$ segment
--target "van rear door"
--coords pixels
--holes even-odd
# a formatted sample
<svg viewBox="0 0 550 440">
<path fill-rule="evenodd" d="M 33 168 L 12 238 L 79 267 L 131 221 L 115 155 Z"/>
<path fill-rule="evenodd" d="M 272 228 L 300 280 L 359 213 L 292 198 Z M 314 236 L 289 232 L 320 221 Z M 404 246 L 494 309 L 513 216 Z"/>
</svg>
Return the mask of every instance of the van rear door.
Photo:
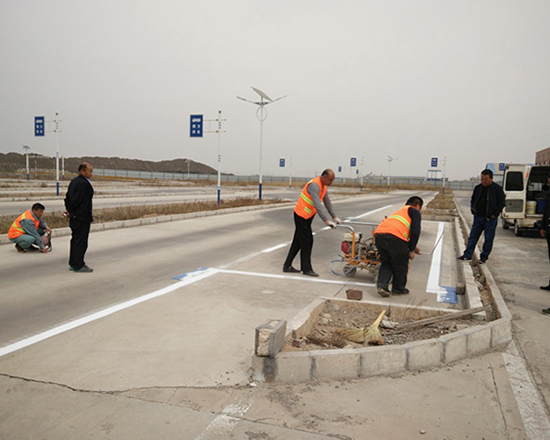
<svg viewBox="0 0 550 440">
<path fill-rule="evenodd" d="M 516 219 L 525 217 L 526 187 L 527 178 L 530 168 L 528 165 L 520 165 L 508 164 L 506 167 L 504 177 L 504 185 L 503 187 L 506 198 L 506 204 L 502 214 L 503 219 Z"/>
</svg>

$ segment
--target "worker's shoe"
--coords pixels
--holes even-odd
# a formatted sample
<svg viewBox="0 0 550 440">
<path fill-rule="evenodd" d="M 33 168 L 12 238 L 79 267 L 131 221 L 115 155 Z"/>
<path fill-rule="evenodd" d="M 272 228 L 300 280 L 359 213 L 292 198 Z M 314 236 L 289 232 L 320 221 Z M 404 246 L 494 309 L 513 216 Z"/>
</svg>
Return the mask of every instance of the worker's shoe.
<svg viewBox="0 0 550 440">
<path fill-rule="evenodd" d="M 86 265 L 85 264 L 82 268 L 78 269 L 73 269 L 75 273 L 89 273 L 93 272 L 93 269 L 89 267 Z"/>
<path fill-rule="evenodd" d="M 300 271 L 296 269 L 292 266 L 288 266 L 288 267 L 283 266 L 283 272 L 288 273 L 299 273 Z"/>
<path fill-rule="evenodd" d="M 21 247 L 20 245 L 16 243 L 15 245 L 15 249 L 19 252 L 22 253 L 26 253 L 26 250 Z"/>
<path fill-rule="evenodd" d="M 483 257 L 481 257 L 479 261 L 479 264 L 485 264 L 487 262 L 487 258 Z"/>
<path fill-rule="evenodd" d="M 69 265 L 69 270 L 72 271 L 76 270 L 73 268 L 75 267 L 70 266 Z"/>
<path fill-rule="evenodd" d="M 319 277 L 319 274 L 318 274 L 312 270 L 308 271 L 303 272 L 303 274 L 308 276 L 315 277 Z"/>
<path fill-rule="evenodd" d="M 550 291 L 550 284 L 547 286 L 540 286 L 541 291 L 542 290 L 545 290 Z"/>
<path fill-rule="evenodd" d="M 386 288 L 385 288 L 378 286 L 377 288 L 377 292 L 380 296 L 384 297 L 388 297 L 391 295 L 390 291 Z"/>
<path fill-rule="evenodd" d="M 543 309 L 542 312 L 542 314 L 546 315 L 550 315 L 550 308 L 546 308 L 548 309 Z"/>
<path fill-rule="evenodd" d="M 470 258 L 472 257 L 468 258 L 463 255 L 460 256 L 456 259 L 463 261 L 469 261 L 473 258 Z"/>
<path fill-rule="evenodd" d="M 391 293 L 395 295 L 408 294 L 410 292 L 409 289 L 405 288 L 403 289 L 393 289 L 392 288 Z"/>
</svg>

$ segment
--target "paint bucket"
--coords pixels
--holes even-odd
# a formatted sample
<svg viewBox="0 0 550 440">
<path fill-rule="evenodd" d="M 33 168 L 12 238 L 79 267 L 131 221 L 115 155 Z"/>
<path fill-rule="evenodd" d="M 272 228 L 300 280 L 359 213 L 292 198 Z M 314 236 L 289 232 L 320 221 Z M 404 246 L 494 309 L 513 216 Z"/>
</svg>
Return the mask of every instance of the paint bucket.
<svg viewBox="0 0 550 440">
<path fill-rule="evenodd" d="M 526 204 L 526 214 L 530 215 L 535 214 L 537 202 L 535 201 L 527 201 Z"/>
</svg>

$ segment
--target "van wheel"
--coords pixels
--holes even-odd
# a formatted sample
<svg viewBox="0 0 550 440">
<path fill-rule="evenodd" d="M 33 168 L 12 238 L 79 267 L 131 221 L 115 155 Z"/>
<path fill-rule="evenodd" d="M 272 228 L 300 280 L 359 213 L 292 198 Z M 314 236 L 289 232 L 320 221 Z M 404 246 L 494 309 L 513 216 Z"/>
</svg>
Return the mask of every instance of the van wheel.
<svg viewBox="0 0 550 440">
<path fill-rule="evenodd" d="M 523 231 L 519 226 L 517 220 L 514 224 L 514 234 L 519 237 L 523 236 Z"/>
<path fill-rule="evenodd" d="M 508 230 L 510 226 L 510 224 L 504 219 L 502 219 L 502 228 L 506 230 Z"/>
</svg>

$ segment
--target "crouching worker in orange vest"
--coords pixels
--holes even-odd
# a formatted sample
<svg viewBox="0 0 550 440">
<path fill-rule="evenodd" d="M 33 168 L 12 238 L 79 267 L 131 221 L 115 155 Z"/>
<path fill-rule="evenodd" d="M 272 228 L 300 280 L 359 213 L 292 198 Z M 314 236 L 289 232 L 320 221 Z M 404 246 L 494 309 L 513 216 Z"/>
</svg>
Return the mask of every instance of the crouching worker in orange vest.
<svg viewBox="0 0 550 440">
<path fill-rule="evenodd" d="M 315 215 L 318 211 L 322 220 L 330 227 L 335 228 L 341 221 L 334 213 L 327 191 L 336 176 L 331 169 L 326 169 L 321 175 L 309 181 L 303 188 L 297 203 L 294 209 L 294 215 L 295 231 L 292 243 L 288 254 L 283 266 L 283 272 L 292 273 L 296 273 L 300 272 L 291 265 L 298 252 L 300 252 L 301 270 L 303 274 L 314 277 L 320 276 L 313 270 L 311 262 L 311 255 L 313 243 L 313 237 L 311 225 Z"/>
<path fill-rule="evenodd" d="M 41 252 L 47 253 L 51 249 L 49 239 L 49 235 L 52 231 L 48 226 L 41 218 L 46 207 L 39 203 L 35 203 L 30 210 L 26 211 L 17 218 L 10 227 L 8 233 L 8 238 L 15 243 L 15 247 L 18 252 L 25 252 L 33 247 L 33 245 L 37 246 Z"/>
<path fill-rule="evenodd" d="M 424 202 L 420 197 L 414 196 L 407 200 L 406 205 L 382 221 L 375 231 L 375 241 L 381 261 L 377 283 L 377 291 L 382 297 L 387 297 L 391 294 L 408 294 L 409 290 L 406 287 L 409 258 L 411 261 L 420 251 L 417 245 L 421 231 L 421 210 Z M 392 288 L 390 293 L 389 286 L 393 279 Z"/>
</svg>

